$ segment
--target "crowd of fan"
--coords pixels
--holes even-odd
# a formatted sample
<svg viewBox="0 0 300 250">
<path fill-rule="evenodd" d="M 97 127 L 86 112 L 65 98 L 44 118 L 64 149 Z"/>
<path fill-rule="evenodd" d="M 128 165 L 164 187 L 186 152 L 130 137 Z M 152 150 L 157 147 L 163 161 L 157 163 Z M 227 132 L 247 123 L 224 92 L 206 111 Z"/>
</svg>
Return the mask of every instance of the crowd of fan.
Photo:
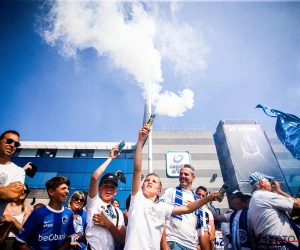
<svg viewBox="0 0 300 250">
<path fill-rule="evenodd" d="M 118 186 L 118 176 L 114 173 L 102 174 L 113 160 L 118 157 L 117 146 L 112 148 L 106 161 L 95 170 L 91 177 L 88 193 L 78 191 L 74 192 L 68 201 L 67 207 L 62 206 L 68 199 L 70 182 L 66 177 L 58 176 L 47 181 L 45 185 L 49 196 L 49 204 L 36 204 L 33 211 L 23 203 L 30 191 L 24 181 L 26 168 L 31 168 L 28 164 L 22 169 L 9 160 L 20 143 L 20 136 L 17 131 L 10 130 L 3 133 L 0 137 L 0 213 L 1 217 L 0 236 L 1 249 L 49 249 L 138 250 L 143 249 L 148 250 L 188 250 L 193 249 L 210 250 L 215 249 L 214 242 L 216 235 L 216 221 L 222 222 L 221 227 L 225 245 L 223 249 L 299 249 L 299 232 L 298 219 L 300 212 L 300 199 L 291 197 L 282 191 L 278 182 L 274 178 L 263 173 L 257 172 L 251 174 L 249 181 L 253 191 L 252 196 L 244 194 L 238 190 L 230 192 L 230 206 L 235 210 L 228 210 L 226 214 L 219 214 L 211 203 L 218 198 L 218 191 L 210 193 L 202 185 L 193 192 L 192 185 L 195 179 L 194 167 L 187 164 L 182 167 L 180 171 L 178 187 L 168 188 L 162 195 L 162 184 L 158 176 L 154 173 L 147 174 L 142 183 L 142 146 L 150 131 L 149 126 L 145 125 L 139 130 L 134 162 L 134 166 L 131 195 L 126 199 L 126 211 L 122 212 L 118 201 L 114 199 Z M 3 239 L 4 229 L 10 223 L 9 233 Z"/>
</svg>

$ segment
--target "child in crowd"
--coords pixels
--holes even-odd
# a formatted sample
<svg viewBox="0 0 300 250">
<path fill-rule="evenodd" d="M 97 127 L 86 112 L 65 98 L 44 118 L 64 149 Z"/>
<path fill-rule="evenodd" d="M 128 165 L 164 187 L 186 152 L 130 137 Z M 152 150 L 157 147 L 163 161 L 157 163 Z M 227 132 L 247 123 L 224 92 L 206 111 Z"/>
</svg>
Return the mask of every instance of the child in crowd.
<svg viewBox="0 0 300 250">
<path fill-rule="evenodd" d="M 117 192 L 118 182 L 118 177 L 113 173 L 108 173 L 102 176 L 100 180 L 100 184 L 98 184 L 100 177 L 107 167 L 118 155 L 113 154 L 118 150 L 118 146 L 114 146 L 110 151 L 108 159 L 96 169 L 91 178 L 87 201 L 87 218 L 86 237 L 88 244 L 88 249 L 95 250 L 115 250 L 115 240 L 124 246 L 126 230 L 124 226 L 124 221 L 123 214 L 119 208 L 115 208 L 111 203 Z M 100 195 L 98 197 L 98 191 Z"/>
<path fill-rule="evenodd" d="M 47 250 L 60 249 L 58 250 L 66 249 L 69 245 L 71 240 L 71 236 L 75 233 L 73 223 L 73 214 L 71 210 L 65 208 L 62 204 L 66 201 L 69 191 L 70 181 L 65 177 L 57 176 L 46 182 L 46 188 L 50 199 L 49 204 L 33 211 L 19 232 L 13 245 L 13 249 L 36 249 Z"/>
<path fill-rule="evenodd" d="M 148 174 L 145 179 L 141 189 L 142 159 L 142 148 L 144 140 L 145 140 L 150 132 L 150 128 L 145 124 L 140 130 L 139 133 L 134 161 L 134 168 L 132 184 L 132 191 L 128 222 L 125 245 L 125 250 L 139 249 L 148 250 L 160 249 L 160 242 L 162 234 L 164 228 L 165 220 L 170 218 L 170 216 L 191 213 L 208 202 L 216 199 L 218 193 L 217 191 L 200 200 L 192 202 L 185 206 L 174 207 L 165 203 L 154 203 L 157 196 L 161 194 L 162 185 L 158 176 L 153 173 Z"/>
</svg>

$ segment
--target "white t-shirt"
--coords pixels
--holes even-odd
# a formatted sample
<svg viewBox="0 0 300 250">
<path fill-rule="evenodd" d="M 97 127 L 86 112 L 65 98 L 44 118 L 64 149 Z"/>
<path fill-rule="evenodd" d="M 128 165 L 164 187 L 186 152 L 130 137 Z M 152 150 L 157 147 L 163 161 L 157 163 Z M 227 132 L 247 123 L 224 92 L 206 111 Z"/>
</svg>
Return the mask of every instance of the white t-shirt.
<svg viewBox="0 0 300 250">
<path fill-rule="evenodd" d="M 0 164 L 0 187 L 3 187 L 8 185 L 13 182 L 19 181 L 23 183 L 24 183 L 25 176 L 25 172 L 23 168 L 19 167 L 13 163 L 9 163 L 11 164 Z M 9 202 L 4 201 L 0 201 L 0 217 L 1 219 L 5 209 L 5 208 L 8 203 Z"/>
<path fill-rule="evenodd" d="M 223 222 L 222 222 L 221 226 L 221 230 L 224 241 L 224 250 L 233 249 L 230 247 L 229 249 L 229 237 L 227 236 L 230 236 L 230 228 L 229 223 Z"/>
<path fill-rule="evenodd" d="M 289 240 L 297 239 L 293 229 L 292 229 L 286 212 L 290 212 L 292 210 L 294 201 L 292 198 L 288 198 L 269 191 L 258 190 L 254 192 L 250 201 L 249 210 L 254 231 L 257 236 L 268 236 L 266 235 L 275 236 L 280 236 L 284 238 L 289 235 Z M 298 243 L 293 243 L 297 246 L 298 246 Z"/>
<path fill-rule="evenodd" d="M 125 246 L 124 250 L 160 250 L 160 245 L 161 237 L 163 232 L 165 220 L 170 218 L 173 210 L 173 206 L 162 203 L 155 204 L 144 196 L 141 189 L 140 189 L 135 196 L 131 196 L 131 200 L 130 204 L 127 229 L 126 233 L 126 237 Z"/>
<path fill-rule="evenodd" d="M 96 195 L 92 200 L 88 195 L 87 200 L 87 226 L 85 231 L 87 240 L 92 250 L 115 250 L 115 243 L 114 239 L 110 233 L 106 228 L 100 226 L 94 225 L 93 216 L 95 214 L 101 214 L 102 211 L 116 226 L 117 218 L 115 208 L 110 204 L 104 202 Z M 119 215 L 119 219 L 118 226 L 124 225 L 124 220 L 123 213 L 116 207 Z M 112 210 L 114 214 L 114 219 L 107 213 L 108 209 L 107 208 L 108 205 L 111 205 L 113 209 Z"/>
<path fill-rule="evenodd" d="M 183 214 L 181 224 L 179 229 L 171 220 L 166 220 L 166 241 L 173 241 L 178 243 L 188 248 L 195 249 L 198 241 L 197 226 L 197 217 L 194 212 L 187 214 Z M 176 188 L 168 188 L 165 192 L 160 199 L 160 203 L 166 203 L 172 205 L 174 204 L 174 199 L 176 192 Z M 183 200 L 182 205 L 185 206 L 190 202 L 196 201 L 192 192 L 193 191 L 182 189 L 182 198 Z"/>
<path fill-rule="evenodd" d="M 208 220 L 210 221 L 214 221 L 214 218 L 212 212 L 205 206 L 201 207 L 203 208 L 204 212 L 208 214 Z"/>
<path fill-rule="evenodd" d="M 214 221 L 214 219 L 213 215 L 209 209 L 205 206 L 202 207 L 205 214 L 206 212 L 208 215 L 208 221 Z M 209 224 L 206 224 L 207 229 L 204 230 L 209 230 L 207 231 L 211 232 L 211 228 Z"/>
</svg>

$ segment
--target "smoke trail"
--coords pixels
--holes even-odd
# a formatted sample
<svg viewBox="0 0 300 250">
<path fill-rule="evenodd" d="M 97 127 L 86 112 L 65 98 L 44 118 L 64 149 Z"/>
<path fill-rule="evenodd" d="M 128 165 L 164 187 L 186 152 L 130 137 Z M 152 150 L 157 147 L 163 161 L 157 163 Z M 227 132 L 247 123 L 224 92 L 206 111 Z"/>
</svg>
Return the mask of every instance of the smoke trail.
<svg viewBox="0 0 300 250">
<path fill-rule="evenodd" d="M 170 3 L 170 9 L 173 22 L 168 21 L 160 12 L 160 6 L 152 3 L 147 5 L 145 3 L 131 2 L 127 3 L 107 1 L 53 1 L 47 8 L 47 13 L 41 17 L 42 21 L 38 33 L 52 46 L 56 46 L 60 54 L 66 58 L 79 59 L 78 53 L 88 48 L 94 48 L 100 56 L 108 56 L 115 67 L 123 70 L 132 75 L 143 90 L 143 96 L 147 100 L 149 81 L 151 82 L 151 95 L 152 103 L 156 108 L 155 113 L 174 117 L 181 116 L 194 105 L 193 92 L 186 88 L 177 95 L 172 92 L 162 90 L 162 85 L 163 80 L 161 66 L 162 60 L 170 60 L 174 65 L 174 70 L 184 75 L 188 75 L 196 71 L 203 70 L 207 67 L 203 57 L 206 52 L 202 40 L 189 25 L 175 21 L 174 16 L 179 9 L 179 5 Z"/>
</svg>

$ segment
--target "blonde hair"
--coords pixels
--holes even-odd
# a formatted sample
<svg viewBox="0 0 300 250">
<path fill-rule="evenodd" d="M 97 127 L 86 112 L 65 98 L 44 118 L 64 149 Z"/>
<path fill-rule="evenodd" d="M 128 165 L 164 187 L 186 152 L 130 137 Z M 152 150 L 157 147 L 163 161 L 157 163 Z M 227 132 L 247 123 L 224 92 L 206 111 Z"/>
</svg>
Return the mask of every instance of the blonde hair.
<svg viewBox="0 0 300 250">
<path fill-rule="evenodd" d="M 72 195 L 68 201 L 67 207 L 70 208 L 71 206 L 72 200 L 73 198 L 77 198 L 78 197 L 79 199 L 80 195 L 84 200 L 82 203 L 81 207 L 78 209 L 82 209 L 85 204 L 85 196 L 83 192 L 79 191 L 75 191 Z"/>
<path fill-rule="evenodd" d="M 145 183 L 145 179 L 146 180 L 148 176 L 156 176 L 158 179 L 160 183 L 160 189 L 162 189 L 162 185 L 161 181 L 159 177 L 156 173 L 153 172 L 148 174 L 147 175 L 144 180 Z"/>
</svg>

